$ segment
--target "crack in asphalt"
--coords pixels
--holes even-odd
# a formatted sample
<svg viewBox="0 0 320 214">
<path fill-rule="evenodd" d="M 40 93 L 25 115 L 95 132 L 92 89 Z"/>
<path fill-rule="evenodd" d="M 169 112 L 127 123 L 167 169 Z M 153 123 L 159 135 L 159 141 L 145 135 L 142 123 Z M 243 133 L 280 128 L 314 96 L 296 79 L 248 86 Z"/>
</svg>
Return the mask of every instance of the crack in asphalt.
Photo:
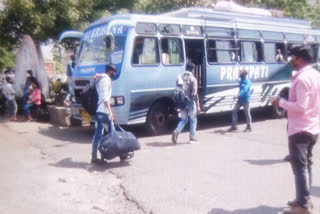
<svg viewBox="0 0 320 214">
<path fill-rule="evenodd" d="M 133 204 L 137 207 L 138 210 L 142 211 L 142 213 L 148 214 L 152 214 L 152 211 L 148 212 L 143 206 L 143 205 L 138 202 L 137 200 L 130 196 L 128 192 L 125 187 L 121 184 L 119 186 L 122 191 L 123 195 L 125 200 Z M 114 175 L 117 179 L 122 180 L 123 178 L 123 176 L 121 176 L 117 173 L 111 170 L 110 169 L 110 174 Z"/>
<path fill-rule="evenodd" d="M 138 210 L 142 211 L 143 213 L 147 214 L 149 213 L 149 214 L 152 212 L 147 212 L 144 208 L 143 205 L 142 205 L 136 200 L 131 197 L 128 193 L 125 187 L 121 184 L 120 185 L 120 189 L 122 190 L 124 198 L 129 202 L 130 202 L 136 205 Z"/>
</svg>

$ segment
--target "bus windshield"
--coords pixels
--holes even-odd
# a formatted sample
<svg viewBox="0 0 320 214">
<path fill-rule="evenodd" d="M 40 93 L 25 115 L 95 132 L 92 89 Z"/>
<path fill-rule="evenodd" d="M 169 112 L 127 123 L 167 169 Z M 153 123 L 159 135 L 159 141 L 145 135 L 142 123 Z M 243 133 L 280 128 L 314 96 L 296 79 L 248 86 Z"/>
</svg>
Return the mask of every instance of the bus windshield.
<svg viewBox="0 0 320 214">
<path fill-rule="evenodd" d="M 107 51 L 104 39 L 105 41 L 105 34 L 103 34 L 90 39 L 85 39 L 82 41 L 82 45 L 78 65 L 81 66 L 99 64 L 105 64 L 111 62 L 115 64 L 121 63 L 122 61 L 123 54 L 126 38 L 124 35 L 116 35 L 112 38 L 114 38 L 114 44 L 111 51 Z"/>
</svg>

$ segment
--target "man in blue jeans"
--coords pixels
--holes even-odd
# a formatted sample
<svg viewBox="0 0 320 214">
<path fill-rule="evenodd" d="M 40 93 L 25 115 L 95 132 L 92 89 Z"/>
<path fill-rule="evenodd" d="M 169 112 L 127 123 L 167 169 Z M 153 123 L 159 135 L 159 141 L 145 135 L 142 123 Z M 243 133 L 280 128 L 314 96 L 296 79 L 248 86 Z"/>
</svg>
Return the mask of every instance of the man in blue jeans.
<svg viewBox="0 0 320 214">
<path fill-rule="evenodd" d="M 98 144 L 103 135 L 104 130 L 108 132 L 110 131 L 111 121 L 114 120 L 112 111 L 110 103 L 112 91 L 111 84 L 112 79 L 116 73 L 117 69 L 116 66 L 110 63 L 106 65 L 105 74 L 100 74 L 96 76 L 97 78 L 96 88 L 99 99 L 98 100 L 98 104 L 96 112 L 96 120 L 94 136 L 92 142 L 92 155 L 91 164 L 100 164 L 105 163 L 103 159 L 97 159 Z"/>
<path fill-rule="evenodd" d="M 244 132 L 251 132 L 252 130 L 251 121 L 250 106 L 251 86 L 251 82 L 249 78 L 247 76 L 248 72 L 244 69 L 240 71 L 239 90 L 240 88 L 239 93 L 237 97 L 237 102 L 234 107 L 232 117 L 232 125 L 229 131 L 233 131 L 237 130 L 237 122 L 238 116 L 237 114 L 240 108 L 243 107 L 246 118 L 247 126 Z"/>
<path fill-rule="evenodd" d="M 200 111 L 200 107 L 199 105 L 197 80 L 194 76 L 195 66 L 193 63 L 189 62 L 186 66 L 186 72 L 185 72 L 178 77 L 178 81 L 181 81 L 181 84 L 186 84 L 187 90 L 187 97 L 191 100 L 187 103 L 185 105 L 181 110 L 181 119 L 175 130 L 173 131 L 172 136 L 172 141 L 173 143 L 177 143 L 178 134 L 181 133 L 188 121 L 188 117 L 190 120 L 190 140 L 189 142 L 190 144 L 198 142 L 195 135 L 197 124 L 197 111 Z"/>
</svg>

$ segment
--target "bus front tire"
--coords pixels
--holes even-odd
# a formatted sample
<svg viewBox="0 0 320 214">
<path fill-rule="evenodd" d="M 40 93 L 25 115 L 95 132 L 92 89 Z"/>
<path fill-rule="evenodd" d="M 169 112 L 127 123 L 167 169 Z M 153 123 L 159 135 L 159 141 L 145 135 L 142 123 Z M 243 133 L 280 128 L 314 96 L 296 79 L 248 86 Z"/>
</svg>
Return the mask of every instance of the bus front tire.
<svg viewBox="0 0 320 214">
<path fill-rule="evenodd" d="M 155 103 L 151 108 L 148 115 L 147 120 L 146 126 L 148 131 L 151 135 L 158 135 L 166 133 L 169 129 L 168 130 L 169 124 L 169 106 L 164 103 Z"/>
</svg>

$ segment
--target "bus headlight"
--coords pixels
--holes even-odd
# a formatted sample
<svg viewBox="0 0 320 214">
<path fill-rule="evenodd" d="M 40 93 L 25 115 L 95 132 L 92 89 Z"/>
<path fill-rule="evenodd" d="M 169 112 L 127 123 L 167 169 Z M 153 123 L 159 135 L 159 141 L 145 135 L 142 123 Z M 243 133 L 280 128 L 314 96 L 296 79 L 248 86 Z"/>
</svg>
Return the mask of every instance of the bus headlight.
<svg viewBox="0 0 320 214">
<path fill-rule="evenodd" d="M 110 101 L 110 104 L 113 106 L 117 106 L 124 105 L 125 101 L 124 97 L 122 96 L 115 96 L 117 97 L 112 97 Z"/>
<path fill-rule="evenodd" d="M 124 97 L 122 96 L 118 96 L 120 97 L 116 97 L 116 104 L 119 105 L 124 105 Z"/>
</svg>

